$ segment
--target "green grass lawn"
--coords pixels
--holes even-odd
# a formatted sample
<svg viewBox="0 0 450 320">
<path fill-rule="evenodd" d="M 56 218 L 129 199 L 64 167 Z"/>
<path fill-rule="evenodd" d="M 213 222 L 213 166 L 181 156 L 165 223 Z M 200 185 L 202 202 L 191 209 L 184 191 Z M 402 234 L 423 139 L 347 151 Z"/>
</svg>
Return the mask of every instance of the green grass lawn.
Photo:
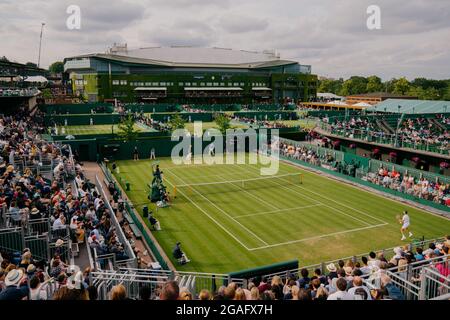
<svg viewBox="0 0 450 320">
<path fill-rule="evenodd" d="M 131 191 L 127 194 L 140 213 L 143 205 L 148 205 L 160 222 L 163 230 L 153 233 L 170 258 L 173 246 L 177 241 L 181 241 L 183 249 L 191 260 L 189 264 L 177 267 L 181 270 L 205 272 L 230 272 L 299 258 L 300 266 L 358 254 L 408 243 L 400 240 L 400 226 L 396 218 L 403 210 L 408 210 L 411 218 L 411 229 L 416 237 L 434 238 L 443 236 L 450 231 L 450 220 L 426 212 L 331 179 L 316 174 L 285 163 L 280 163 L 279 175 L 302 173 L 303 183 L 299 183 L 298 176 L 243 183 L 236 182 L 188 187 L 179 187 L 186 184 L 231 181 L 260 178 L 260 165 L 189 165 L 175 166 L 170 159 L 158 159 L 164 174 L 164 179 L 169 191 L 173 194 L 173 187 L 177 184 L 177 196 L 169 208 L 155 210 L 155 206 L 147 201 L 148 185 L 152 178 L 151 160 L 117 162 L 121 172 L 117 177 L 131 182 Z"/>
<path fill-rule="evenodd" d="M 76 136 L 79 135 L 106 134 L 111 134 L 113 131 L 115 134 L 119 132 L 119 129 L 117 124 L 114 125 L 108 124 L 104 125 L 86 125 L 62 126 L 58 127 L 58 134 L 61 135 L 68 134 Z M 152 130 L 144 128 L 136 123 L 133 128 L 141 132 L 148 132 Z M 65 133 L 62 133 L 62 128 L 65 128 Z"/>
<path fill-rule="evenodd" d="M 315 121 L 311 120 L 306 120 L 301 119 L 297 120 L 288 120 L 276 121 L 279 123 L 281 122 L 282 124 L 293 127 L 298 126 L 299 126 L 304 129 L 310 129 L 314 128 L 316 124 Z"/>
<path fill-rule="evenodd" d="M 205 130 L 212 128 L 218 128 L 215 122 L 202 122 L 202 129 Z M 232 121 L 231 126 L 233 128 L 239 128 L 244 129 L 248 128 L 248 125 L 237 123 L 233 123 Z M 188 123 L 186 123 L 185 128 L 186 129 L 190 132 L 193 133 L 194 129 L 194 123 L 192 122 Z"/>
</svg>

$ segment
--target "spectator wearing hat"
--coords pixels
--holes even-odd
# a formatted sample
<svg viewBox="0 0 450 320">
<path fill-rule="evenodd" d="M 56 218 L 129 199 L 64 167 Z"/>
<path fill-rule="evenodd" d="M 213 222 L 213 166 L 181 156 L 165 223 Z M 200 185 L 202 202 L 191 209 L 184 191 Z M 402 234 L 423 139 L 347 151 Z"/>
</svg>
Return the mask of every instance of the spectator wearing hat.
<svg viewBox="0 0 450 320">
<path fill-rule="evenodd" d="M 33 264 L 29 264 L 26 270 L 27 276 L 30 280 L 35 274 L 37 269 L 35 265 Z"/>
<path fill-rule="evenodd" d="M 328 274 L 328 280 L 331 281 L 333 279 L 338 277 L 337 272 L 335 271 L 337 271 L 336 267 L 334 263 L 331 263 L 327 265 L 326 268 L 329 273 Z"/>
<path fill-rule="evenodd" d="M 10 301 L 17 300 L 21 300 L 26 297 L 27 297 L 29 292 L 29 288 L 27 284 L 26 278 L 22 269 L 14 269 L 9 271 L 5 278 L 5 289 L 0 292 L 0 301 L 5 300 Z"/>
<path fill-rule="evenodd" d="M 30 222 L 32 220 L 37 220 L 42 218 L 42 217 L 39 210 L 35 207 L 34 206 L 30 212 L 30 216 L 29 218 Z"/>
</svg>

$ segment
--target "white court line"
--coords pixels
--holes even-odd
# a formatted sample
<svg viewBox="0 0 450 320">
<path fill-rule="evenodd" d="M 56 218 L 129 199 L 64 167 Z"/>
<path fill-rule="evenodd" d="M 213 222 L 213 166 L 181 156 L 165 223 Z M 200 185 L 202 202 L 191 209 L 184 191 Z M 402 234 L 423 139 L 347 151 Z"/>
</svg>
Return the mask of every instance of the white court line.
<svg viewBox="0 0 450 320">
<path fill-rule="evenodd" d="M 313 191 L 300 186 L 297 186 L 300 188 L 311 193 L 318 195 L 321 197 L 336 203 L 347 208 L 364 215 L 385 224 L 389 224 L 389 223 L 385 221 L 366 213 L 358 209 L 349 206 L 327 197 L 323 195 Z M 287 160 L 279 159 L 281 162 L 285 162 L 285 164 L 292 166 L 296 168 L 300 167 L 293 162 Z"/>
<path fill-rule="evenodd" d="M 263 203 L 270 207 L 271 207 L 277 210 L 279 210 L 281 209 L 277 207 L 266 201 L 261 198 L 254 195 L 249 192 L 235 183 L 231 182 L 228 183 L 237 187 L 244 192 L 258 201 Z M 227 178 L 220 174 L 215 175 L 218 176 L 224 179 L 225 183 L 227 180 Z"/>
<path fill-rule="evenodd" d="M 343 211 L 337 208 L 328 205 L 316 199 L 312 199 L 320 204 L 330 209 L 338 212 L 341 214 L 351 218 L 364 224 L 368 226 L 372 226 L 372 224 L 346 213 Z M 311 199 L 306 197 L 305 194 L 301 193 L 297 191 L 287 187 L 275 181 L 279 186 L 287 190 L 289 190 L 298 194 L 304 198 L 310 200 L 312 200 Z M 243 167 L 242 169 L 244 169 L 248 172 L 254 173 L 252 172 L 247 169 L 247 167 Z M 305 189 L 299 186 L 297 186 L 303 189 Z M 294 185 L 292 186 L 296 186 L 298 185 Z"/>
<path fill-rule="evenodd" d="M 311 205 L 303 206 L 288 208 L 270 211 L 261 212 L 252 214 L 250 214 L 235 216 L 235 218 L 239 218 L 255 216 L 261 215 L 272 214 L 276 214 L 291 210 L 296 210 L 314 207 L 318 206 L 322 206 L 322 204 L 315 204 Z"/>
<path fill-rule="evenodd" d="M 297 185 L 293 185 L 300 188 L 308 192 L 312 193 L 321 197 L 322 198 L 329 200 L 342 206 L 352 210 L 356 212 L 360 213 L 373 219 L 385 224 L 389 224 L 387 222 L 371 215 L 364 212 L 360 210 L 349 206 L 330 198 L 301 186 Z M 335 209 L 338 210 L 339 212 L 339 209 Z"/>
<path fill-rule="evenodd" d="M 207 201 L 213 205 L 215 207 L 222 212 L 229 218 L 235 222 L 261 242 L 265 244 L 266 245 L 268 245 L 268 243 L 266 242 L 258 236 L 253 232 L 243 225 L 238 221 L 221 208 L 215 204 L 206 197 L 201 193 L 199 192 L 194 188 L 192 188 L 193 190 L 194 191 Z M 186 184 L 186 182 L 174 173 L 169 170 L 172 174 L 185 184 Z"/>
<path fill-rule="evenodd" d="M 258 250 L 270 248 L 279 246 L 292 244 L 302 242 L 328 237 L 336 235 L 345 234 L 347 233 L 360 231 L 387 225 L 387 223 L 383 223 L 385 224 L 372 225 L 370 226 L 353 229 L 346 230 L 318 236 L 311 237 L 280 243 L 264 246 L 249 249 L 249 251 L 253 251 Z"/>
<path fill-rule="evenodd" d="M 202 208 L 193 201 L 182 191 L 180 189 L 178 192 L 184 196 L 187 199 L 196 207 L 202 212 L 216 224 L 229 235 L 235 240 L 242 246 L 247 250 L 250 251 L 250 249 L 234 235 L 223 226 L 211 216 Z M 171 185 L 173 188 L 174 186 L 166 177 L 164 181 Z"/>
</svg>

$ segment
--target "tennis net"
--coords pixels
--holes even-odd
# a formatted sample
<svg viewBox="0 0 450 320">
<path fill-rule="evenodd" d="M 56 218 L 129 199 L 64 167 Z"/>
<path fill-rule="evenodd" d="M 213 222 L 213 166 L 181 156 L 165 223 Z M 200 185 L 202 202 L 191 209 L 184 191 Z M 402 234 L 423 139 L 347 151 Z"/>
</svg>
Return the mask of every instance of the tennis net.
<svg viewBox="0 0 450 320">
<path fill-rule="evenodd" d="M 281 186 L 296 184 L 303 184 L 303 173 L 290 173 L 273 176 L 259 177 L 255 178 L 231 180 L 215 181 L 183 184 L 175 185 L 174 191 L 175 195 L 179 190 L 187 190 L 190 194 L 193 190 L 202 194 L 209 193 L 214 193 L 237 192 L 244 190 L 252 190 L 272 188 L 278 188 Z"/>
</svg>

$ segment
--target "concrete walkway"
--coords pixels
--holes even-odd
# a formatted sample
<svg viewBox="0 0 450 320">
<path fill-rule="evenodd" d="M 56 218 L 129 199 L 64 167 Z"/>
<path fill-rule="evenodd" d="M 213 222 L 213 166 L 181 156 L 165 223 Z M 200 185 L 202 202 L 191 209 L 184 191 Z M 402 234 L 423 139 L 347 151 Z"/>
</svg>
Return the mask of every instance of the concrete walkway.
<svg viewBox="0 0 450 320">
<path fill-rule="evenodd" d="M 134 248 L 135 253 L 138 258 L 138 264 L 139 268 L 147 268 L 151 263 L 156 261 L 149 253 L 150 251 L 145 242 L 135 237 L 131 229 L 127 225 L 124 230 L 127 234 L 131 235 L 135 245 Z M 96 180 L 96 175 L 98 176 L 101 183 L 106 179 L 99 165 L 95 162 L 83 162 L 83 171 L 86 177 L 90 182 L 95 184 Z M 107 185 L 104 185 L 104 189 L 108 197 L 108 201 L 112 199 L 111 195 L 110 195 L 108 190 Z M 118 212 L 117 217 L 120 221 L 123 217 Z"/>
</svg>

